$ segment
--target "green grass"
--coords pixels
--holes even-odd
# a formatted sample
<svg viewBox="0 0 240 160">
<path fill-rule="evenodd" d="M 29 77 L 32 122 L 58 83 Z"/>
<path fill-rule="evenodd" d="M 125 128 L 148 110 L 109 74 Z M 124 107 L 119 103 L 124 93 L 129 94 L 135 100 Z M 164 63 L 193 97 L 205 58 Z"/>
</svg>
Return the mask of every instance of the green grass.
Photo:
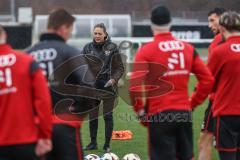
<svg viewBox="0 0 240 160">
<path fill-rule="evenodd" d="M 111 146 L 112 152 L 117 154 L 121 159 L 125 154 L 130 153 L 134 153 L 138 154 L 141 158 L 141 160 L 148 160 L 147 137 L 147 132 L 146 128 L 142 127 L 135 119 L 135 114 L 131 108 L 127 104 L 120 100 L 118 105 L 114 111 L 114 130 L 131 130 L 133 133 L 133 140 L 128 140 L 122 141 L 114 140 L 111 142 Z M 197 143 L 204 114 L 205 109 L 207 105 L 207 101 L 200 106 L 194 111 L 193 118 L 194 143 L 194 148 L 195 158 L 198 154 Z M 104 121 L 102 117 L 99 119 L 98 142 L 98 149 L 90 152 L 86 152 L 85 154 L 93 153 L 95 154 L 102 155 L 103 153 L 102 147 L 104 142 Z M 89 143 L 90 139 L 89 137 L 88 122 L 85 122 L 81 131 L 82 135 L 82 140 L 84 147 Z M 196 81 L 195 78 L 191 78 L 189 85 L 190 87 L 189 89 L 190 93 L 193 89 Z M 218 160 L 217 152 L 214 150 L 212 160 Z"/>
</svg>

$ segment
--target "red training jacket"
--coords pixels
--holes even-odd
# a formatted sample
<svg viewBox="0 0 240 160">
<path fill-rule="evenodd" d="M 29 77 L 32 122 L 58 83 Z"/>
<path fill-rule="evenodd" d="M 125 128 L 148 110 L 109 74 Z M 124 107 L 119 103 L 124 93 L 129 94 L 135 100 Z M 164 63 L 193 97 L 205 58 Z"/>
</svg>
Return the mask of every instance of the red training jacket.
<svg viewBox="0 0 240 160">
<path fill-rule="evenodd" d="M 39 69 L 37 64 L 32 57 L 28 55 L 18 51 L 13 50 L 9 45 L 0 45 L 0 124 L 0 146 L 12 145 L 21 144 L 32 143 L 36 142 L 40 138 L 51 138 L 52 125 L 51 110 L 51 103 L 50 94 L 47 85 L 46 79 L 42 73 L 42 70 Z M 37 116 L 39 120 L 38 126 L 35 121 L 35 116 Z"/>
<path fill-rule="evenodd" d="M 215 48 L 221 44 L 224 43 L 224 40 L 222 35 L 221 34 L 217 34 L 214 38 L 210 45 L 208 49 L 208 62 L 211 56 L 212 56 L 212 52 L 214 48 Z M 211 93 L 209 97 L 209 100 L 212 101 L 214 100 L 214 93 Z"/>
<path fill-rule="evenodd" d="M 214 48 L 215 48 L 221 44 L 224 43 L 224 40 L 222 35 L 221 34 L 217 34 L 214 38 L 210 45 L 209 44 L 208 51 L 208 61 L 210 58 L 211 55 L 212 57 L 212 52 Z"/>
<path fill-rule="evenodd" d="M 212 54 L 214 55 L 209 60 L 208 66 L 216 80 L 214 84 L 213 91 L 215 94 L 213 105 L 213 115 L 214 117 L 218 116 L 227 115 L 240 115 L 240 97 L 239 99 L 240 91 L 240 84 L 239 86 L 240 78 L 240 36 L 234 36 L 236 37 L 231 37 L 227 39 L 225 43 L 214 49 Z"/>
<path fill-rule="evenodd" d="M 145 77 L 144 81 L 146 82 L 150 81 L 153 85 L 159 80 L 163 80 L 168 83 L 172 85 L 172 90 L 168 92 L 158 96 L 154 97 L 148 97 L 147 102 L 148 111 L 148 115 L 153 115 L 166 110 L 190 110 L 195 107 L 199 104 L 203 102 L 208 95 L 212 88 L 213 78 L 209 70 L 200 58 L 195 50 L 193 46 L 185 42 L 175 39 L 170 32 L 168 33 L 163 33 L 155 36 L 154 41 L 147 44 L 140 48 L 136 55 L 134 63 L 144 62 L 147 64 L 154 63 L 163 65 L 167 68 L 167 72 L 162 76 L 157 72 L 161 71 L 157 69 L 150 70 L 149 74 Z M 191 102 L 188 93 L 188 85 L 190 73 L 194 73 L 196 76 L 199 82 L 195 92 L 192 97 L 192 101 Z M 136 111 L 144 108 L 144 103 L 138 100 L 134 105 Z M 165 85 L 160 85 L 159 93 L 161 92 L 161 88 L 164 89 Z"/>
</svg>

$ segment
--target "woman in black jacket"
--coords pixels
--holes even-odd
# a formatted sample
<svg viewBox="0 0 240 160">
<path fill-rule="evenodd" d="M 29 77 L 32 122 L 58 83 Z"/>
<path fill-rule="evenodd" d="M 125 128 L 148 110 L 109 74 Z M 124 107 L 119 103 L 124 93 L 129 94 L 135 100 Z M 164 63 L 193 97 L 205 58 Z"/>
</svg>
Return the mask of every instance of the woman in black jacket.
<svg viewBox="0 0 240 160">
<path fill-rule="evenodd" d="M 117 95 L 117 83 L 123 74 L 124 68 L 120 54 L 117 45 L 111 41 L 106 31 L 106 26 L 102 23 L 101 23 L 94 26 L 93 35 L 93 41 L 84 46 L 83 54 L 88 54 L 93 55 L 102 61 L 102 64 L 93 64 L 96 65 L 102 65 L 101 70 L 96 78 L 95 85 L 97 89 L 105 90 L 115 95 L 108 98 L 100 98 L 103 102 L 103 110 L 105 125 L 105 143 L 103 147 L 106 152 L 110 152 L 110 142 L 112 134 L 113 128 L 113 117 L 112 113 Z M 98 119 L 98 113 L 99 107 L 97 107 L 89 114 L 90 122 L 90 127 L 89 125 L 91 141 L 90 144 L 86 146 L 85 150 L 90 150 L 97 149 L 97 141 Z M 98 105 L 101 103 L 99 101 Z"/>
</svg>

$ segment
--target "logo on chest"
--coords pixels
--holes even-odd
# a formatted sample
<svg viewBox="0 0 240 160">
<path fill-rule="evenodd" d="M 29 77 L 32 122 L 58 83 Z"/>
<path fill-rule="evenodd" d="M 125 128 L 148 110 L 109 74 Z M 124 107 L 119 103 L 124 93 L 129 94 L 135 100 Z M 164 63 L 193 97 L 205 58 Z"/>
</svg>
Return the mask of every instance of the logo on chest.
<svg viewBox="0 0 240 160">
<path fill-rule="evenodd" d="M 104 53 L 107 57 L 108 56 L 111 54 L 111 51 L 104 51 Z"/>
</svg>

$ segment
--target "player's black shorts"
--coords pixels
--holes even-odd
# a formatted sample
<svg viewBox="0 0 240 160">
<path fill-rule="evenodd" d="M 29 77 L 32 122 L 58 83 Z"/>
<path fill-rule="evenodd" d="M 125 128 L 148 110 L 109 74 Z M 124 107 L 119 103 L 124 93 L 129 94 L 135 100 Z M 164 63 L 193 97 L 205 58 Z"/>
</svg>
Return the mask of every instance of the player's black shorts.
<svg viewBox="0 0 240 160">
<path fill-rule="evenodd" d="M 166 111 L 162 112 L 155 116 L 150 118 L 154 119 L 155 120 L 150 123 L 149 124 L 149 148 L 150 160 L 176 160 L 177 157 L 180 160 L 190 160 L 193 156 L 193 146 L 192 123 L 192 116 L 191 112 L 187 111 L 177 111 L 169 110 L 171 111 Z"/>
<path fill-rule="evenodd" d="M 54 124 L 53 130 L 53 134 L 52 138 L 53 142 L 53 149 L 46 157 L 47 160 L 83 160 L 83 154 L 81 146 L 80 136 L 80 132 L 79 128 L 72 127 L 68 125 L 60 124 Z"/>
<path fill-rule="evenodd" d="M 218 117 L 214 118 L 214 133 L 216 141 L 216 147 L 218 151 L 229 152 L 236 152 L 240 150 L 240 116 L 220 116 L 222 117 Z"/>
<path fill-rule="evenodd" d="M 36 144 L 21 144 L 19 145 L 3 146 L 0 147 L 0 160 L 39 160 L 35 153 L 35 148 Z"/>
<path fill-rule="evenodd" d="M 204 118 L 201 129 L 202 132 L 206 132 L 213 133 L 214 124 L 213 115 L 211 107 L 212 105 L 212 101 L 209 101 L 209 103 L 207 109 L 206 109 Z"/>
</svg>

